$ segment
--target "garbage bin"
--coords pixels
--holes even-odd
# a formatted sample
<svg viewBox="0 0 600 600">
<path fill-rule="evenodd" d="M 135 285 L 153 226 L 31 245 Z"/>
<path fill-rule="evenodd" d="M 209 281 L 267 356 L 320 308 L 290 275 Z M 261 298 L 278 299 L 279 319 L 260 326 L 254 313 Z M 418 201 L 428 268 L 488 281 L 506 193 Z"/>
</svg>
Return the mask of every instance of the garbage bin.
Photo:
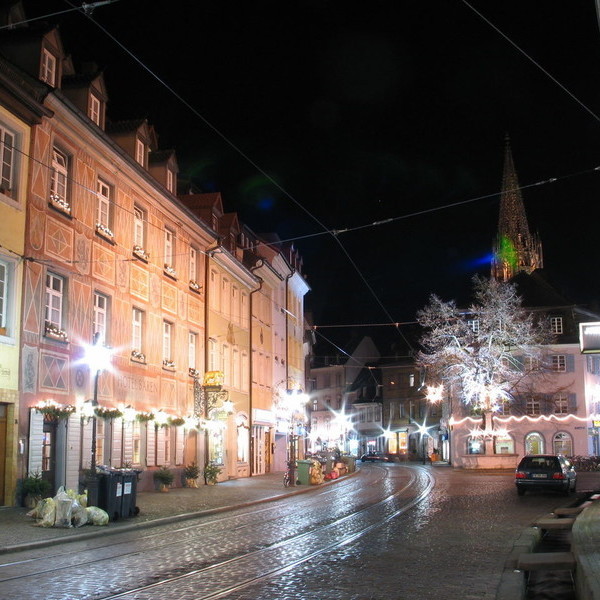
<svg viewBox="0 0 600 600">
<path fill-rule="evenodd" d="M 122 515 L 123 476 L 119 470 L 104 470 L 98 473 L 99 484 L 98 495 L 98 507 L 107 512 L 110 520 L 118 520 Z"/>
<path fill-rule="evenodd" d="M 312 465 L 312 460 L 296 460 L 297 468 L 297 481 L 302 485 L 310 485 L 310 469 Z"/>
<path fill-rule="evenodd" d="M 356 469 L 356 457 L 352 456 L 344 456 L 342 460 L 346 464 L 348 473 L 354 473 Z"/>
<path fill-rule="evenodd" d="M 121 516 L 124 518 L 135 516 L 138 511 L 136 505 L 137 479 L 138 472 L 134 470 L 128 469 L 121 471 L 123 486 L 121 500 Z"/>
</svg>

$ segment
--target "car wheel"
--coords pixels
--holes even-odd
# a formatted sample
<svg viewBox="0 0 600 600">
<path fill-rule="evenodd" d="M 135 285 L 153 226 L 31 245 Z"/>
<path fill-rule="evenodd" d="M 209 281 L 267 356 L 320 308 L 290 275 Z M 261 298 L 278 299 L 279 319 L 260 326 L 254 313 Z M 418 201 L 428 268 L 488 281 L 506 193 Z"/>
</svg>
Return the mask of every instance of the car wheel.
<svg viewBox="0 0 600 600">
<path fill-rule="evenodd" d="M 517 492 L 519 496 L 523 496 L 525 493 L 525 489 L 520 487 L 517 487 Z"/>
</svg>

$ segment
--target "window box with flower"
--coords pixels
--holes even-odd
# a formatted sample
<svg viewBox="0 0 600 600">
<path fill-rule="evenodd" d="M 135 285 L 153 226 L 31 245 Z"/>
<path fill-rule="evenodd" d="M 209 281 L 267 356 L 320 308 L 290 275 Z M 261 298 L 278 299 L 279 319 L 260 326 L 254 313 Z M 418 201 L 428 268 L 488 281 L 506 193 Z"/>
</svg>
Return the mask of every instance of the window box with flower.
<svg viewBox="0 0 600 600">
<path fill-rule="evenodd" d="M 101 407 L 97 407 L 94 412 L 97 417 L 102 418 L 106 420 L 112 420 L 117 419 L 123 417 L 123 413 L 120 409 L 114 408 Z"/>
<path fill-rule="evenodd" d="M 133 362 L 137 362 L 141 364 L 146 364 L 146 355 L 142 352 L 138 350 L 132 350 L 131 353 L 131 359 Z"/>
<path fill-rule="evenodd" d="M 174 267 L 172 265 L 165 263 L 164 266 L 164 274 L 175 280 L 177 279 L 176 271 Z"/>
<path fill-rule="evenodd" d="M 194 280 L 190 280 L 189 283 L 189 289 L 199 294 L 201 294 L 202 288 L 202 286 Z"/>
<path fill-rule="evenodd" d="M 55 324 L 46 320 L 45 325 L 44 335 L 49 338 L 66 343 L 69 341 L 66 331 L 61 329 Z"/>
<path fill-rule="evenodd" d="M 114 244 L 114 234 L 112 230 L 104 224 L 100 223 L 96 223 L 96 233 L 108 241 Z"/>
<path fill-rule="evenodd" d="M 175 371 L 175 363 L 173 360 L 169 359 L 163 359 L 163 364 L 162 362 L 163 369 L 171 371 Z"/>
<path fill-rule="evenodd" d="M 60 212 L 69 217 L 71 217 L 71 205 L 66 199 L 55 193 L 51 193 L 49 197 L 49 201 L 48 203 L 50 207 Z"/>
<path fill-rule="evenodd" d="M 43 401 L 35 407 L 36 412 L 43 414 L 45 420 L 50 421 L 56 421 L 69 418 L 76 410 L 76 407 L 72 405 L 63 405 L 51 400 Z"/>
<path fill-rule="evenodd" d="M 133 253 L 135 257 L 143 261 L 144 262 L 148 263 L 150 257 L 148 252 L 146 252 L 144 248 L 138 245 L 134 245 L 133 248 Z"/>
</svg>

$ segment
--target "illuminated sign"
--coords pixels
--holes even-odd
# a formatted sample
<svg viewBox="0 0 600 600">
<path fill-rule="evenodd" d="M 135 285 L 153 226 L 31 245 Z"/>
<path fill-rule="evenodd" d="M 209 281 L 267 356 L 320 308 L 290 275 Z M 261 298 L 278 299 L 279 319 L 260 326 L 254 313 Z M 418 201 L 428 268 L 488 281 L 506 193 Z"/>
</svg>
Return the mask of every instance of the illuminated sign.
<svg viewBox="0 0 600 600">
<path fill-rule="evenodd" d="M 593 323 L 580 323 L 580 344 L 581 352 L 585 354 L 600 353 L 600 322 L 595 322 Z"/>
</svg>

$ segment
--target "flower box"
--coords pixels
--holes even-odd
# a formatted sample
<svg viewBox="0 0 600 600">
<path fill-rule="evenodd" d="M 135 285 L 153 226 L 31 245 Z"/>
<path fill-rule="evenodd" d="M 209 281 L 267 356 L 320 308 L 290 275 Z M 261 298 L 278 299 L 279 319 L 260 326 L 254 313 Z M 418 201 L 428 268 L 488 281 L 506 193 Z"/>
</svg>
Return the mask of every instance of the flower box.
<svg viewBox="0 0 600 600">
<path fill-rule="evenodd" d="M 54 324 L 50 322 L 46 321 L 44 335 L 55 340 L 67 343 L 69 340 L 66 332 L 58 327 Z"/>
<path fill-rule="evenodd" d="M 131 353 L 131 360 L 142 364 L 146 364 L 146 356 L 143 352 L 136 350 L 132 350 Z"/>
<path fill-rule="evenodd" d="M 141 246 L 135 245 L 133 247 L 133 253 L 135 257 L 147 263 L 148 262 L 150 257 L 148 253 Z"/>
<path fill-rule="evenodd" d="M 175 362 L 171 360 L 167 359 L 164 359 L 162 364 L 164 369 L 172 371 L 176 370 L 175 369 Z"/>
<path fill-rule="evenodd" d="M 67 200 L 57 194 L 50 194 L 50 195 L 48 204 L 53 208 L 62 213 L 70 217 L 71 217 L 71 206 Z"/>
<path fill-rule="evenodd" d="M 111 229 L 104 225 L 100 223 L 96 223 L 96 233 L 108 241 L 114 244 L 114 234 Z"/>
<path fill-rule="evenodd" d="M 194 280 L 190 280 L 189 283 L 189 289 L 197 293 L 201 293 L 202 287 L 202 286 L 195 281 Z"/>
<path fill-rule="evenodd" d="M 176 280 L 176 271 L 171 265 L 165 264 L 164 265 L 164 273 L 171 278 Z"/>
</svg>

